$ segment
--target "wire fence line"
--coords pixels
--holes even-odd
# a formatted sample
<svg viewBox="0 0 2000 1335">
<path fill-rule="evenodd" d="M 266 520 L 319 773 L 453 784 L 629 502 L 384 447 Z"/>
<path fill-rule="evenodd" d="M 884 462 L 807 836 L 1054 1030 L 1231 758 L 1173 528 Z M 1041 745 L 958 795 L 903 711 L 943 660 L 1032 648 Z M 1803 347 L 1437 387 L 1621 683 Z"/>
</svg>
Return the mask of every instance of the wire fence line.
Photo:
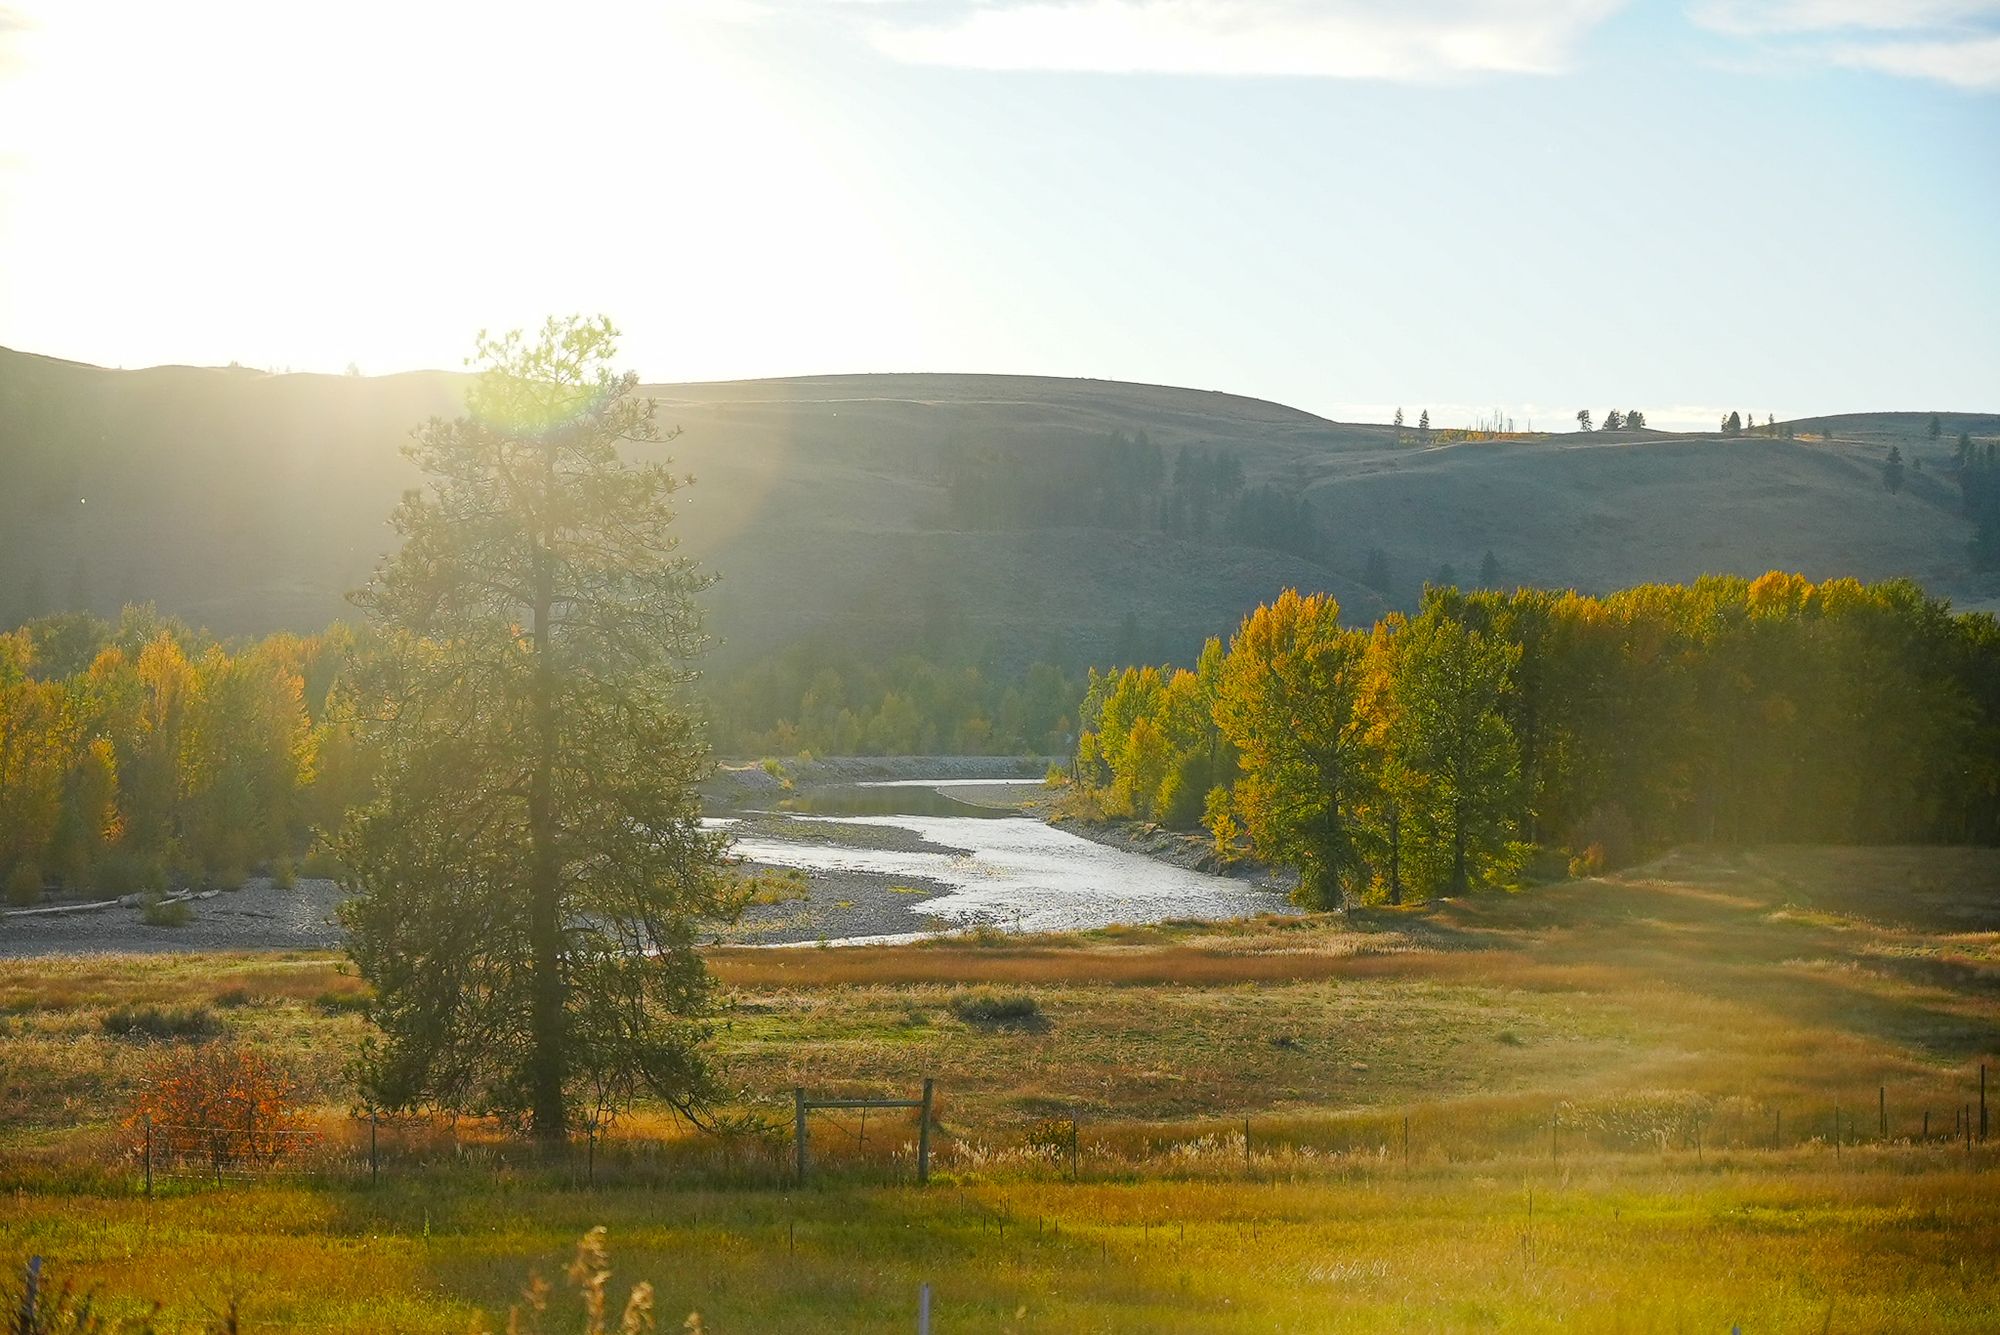
<svg viewBox="0 0 2000 1335">
<path fill-rule="evenodd" d="M 824 1133 L 811 1152 L 811 1172 L 923 1184 L 932 1165 L 956 1173 L 1001 1170 L 1072 1180 L 1145 1172 L 1217 1177 L 1275 1175 L 1332 1168 L 1417 1170 L 1506 1159 L 1561 1163 L 1593 1156 L 1617 1157 L 1818 1152 L 1832 1157 L 1884 1148 L 1959 1150 L 1971 1161 L 1990 1133 L 1983 1066 L 1961 1100 L 1898 1101 L 1887 1084 L 1869 1091 L 1874 1097 L 1773 1100 L 1658 1091 L 1551 1100 L 1517 1099 L 1504 1108 L 1478 1111 L 1438 1104 L 1339 1113 L 1258 1114 L 1172 1126 L 1087 1118 L 1078 1112 L 995 1126 L 952 1127 L 922 1108 L 914 1118 L 870 1117 L 870 1100 L 831 1100 L 824 1107 L 795 1091 L 795 1126 L 769 1122 L 733 1134 L 701 1137 L 587 1134 L 557 1154 L 443 1120 L 364 1113 L 315 1126 L 141 1122 L 130 1150 L 148 1195 L 158 1181 L 217 1185 L 283 1176 L 368 1181 L 441 1171 L 530 1172 L 574 1186 L 665 1186 L 688 1181 L 749 1188 L 791 1188 L 804 1182 L 806 1113 Z"/>
</svg>

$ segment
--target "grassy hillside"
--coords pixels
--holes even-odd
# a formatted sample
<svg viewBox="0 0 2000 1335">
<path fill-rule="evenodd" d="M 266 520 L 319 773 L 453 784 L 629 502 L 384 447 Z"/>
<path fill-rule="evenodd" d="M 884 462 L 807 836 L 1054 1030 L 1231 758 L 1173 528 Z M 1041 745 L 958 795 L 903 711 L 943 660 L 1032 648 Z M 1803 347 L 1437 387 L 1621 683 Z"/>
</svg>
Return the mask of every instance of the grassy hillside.
<svg viewBox="0 0 2000 1335">
<path fill-rule="evenodd" d="M 1019 654 L 1105 659 L 1135 632 L 1146 655 L 1184 654 L 1284 585 L 1333 591 L 1361 619 L 1404 602 L 1446 562 L 1470 583 L 1491 549 L 1506 579 L 1593 588 L 1714 571 L 1917 576 L 1941 592 L 1980 596 L 1963 558 L 1966 529 L 1941 466 L 1958 416 L 1937 448 L 1922 437 L 1923 414 L 1843 419 L 1837 444 L 1635 434 L 1434 445 L 1233 395 L 1123 383 L 998 376 L 876 375 L 651 387 L 665 422 L 685 428 L 667 452 L 700 479 L 685 516 L 689 548 L 725 576 L 710 598 L 729 652 L 754 654 L 827 622 L 894 640 L 944 620 L 960 636 Z M 228 633 L 317 626 L 345 611 L 340 593 L 361 581 L 389 539 L 384 517 L 413 476 L 397 451 L 413 423 L 456 411 L 461 380 L 432 372 L 370 379 L 175 367 L 120 372 L 0 350 L 0 618 L 143 599 Z M 953 458 L 968 450 L 1033 452 L 1086 447 L 1115 431 L 1147 434 L 1171 461 L 1182 446 L 1237 450 L 1247 483 L 1307 496 L 1324 523 L 1327 555 L 1315 561 L 1264 548 L 1129 529 L 1070 526 L 972 532 L 950 520 L 943 483 Z M 1900 497 L 1883 493 L 1878 470 L 1887 435 L 1907 416 L 1905 452 L 1927 462 Z M 1372 548 L 1389 555 L 1384 589 L 1363 585 Z M 1975 433 L 2000 429 L 2000 418 L 1965 419 Z"/>
<path fill-rule="evenodd" d="M 727 1084 L 779 1131 L 721 1145 L 650 1109 L 619 1122 L 586 1166 L 540 1164 L 480 1123 L 387 1123 L 382 1181 L 372 1187 L 343 1069 L 364 1028 L 331 956 L 280 954 L 18 961 L 0 982 L 0 1257 L 37 1251 L 126 1313 L 162 1300 L 167 1330 L 240 1300 L 245 1329 L 463 1331 L 502 1312 L 531 1264 L 554 1276 L 586 1227 L 609 1224 L 618 1284 L 655 1281 L 664 1330 L 698 1309 L 711 1331 L 891 1329 L 911 1325 L 917 1285 L 933 1285 L 941 1330 L 1212 1331 L 1437 1329 L 1982 1330 L 2000 1303 L 2000 1189 L 1991 1146 L 1956 1129 L 2000 1047 L 2000 856 L 1982 849 L 1687 849 L 1642 869 L 1520 896 L 1479 896 L 1414 910 L 857 949 L 714 952 L 730 1001 L 715 1042 Z M 126 1004 L 201 1008 L 213 1028 L 289 1055 L 325 1140 L 290 1173 L 217 1186 L 174 1179 L 146 1202 L 117 1119 L 156 1046 L 106 1023 Z M 907 1185 L 914 1128 L 901 1113 L 815 1119 L 817 1180 L 803 1192 L 785 1184 L 791 1087 L 852 1096 L 905 1094 L 928 1074 L 943 1092 L 935 1181 L 926 1191 Z M 1020 1021 L 984 1022 L 959 1001 L 972 985 L 998 990 Z M 1069 1114 L 1079 1116 L 1076 1182 L 1066 1155 Z"/>
</svg>

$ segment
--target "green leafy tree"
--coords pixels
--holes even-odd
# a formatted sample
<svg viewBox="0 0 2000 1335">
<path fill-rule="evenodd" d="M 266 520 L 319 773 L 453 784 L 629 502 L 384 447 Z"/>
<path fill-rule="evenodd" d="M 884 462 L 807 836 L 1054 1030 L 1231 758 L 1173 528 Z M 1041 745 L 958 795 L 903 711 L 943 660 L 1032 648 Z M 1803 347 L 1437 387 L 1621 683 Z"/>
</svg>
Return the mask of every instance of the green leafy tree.
<svg viewBox="0 0 2000 1335">
<path fill-rule="evenodd" d="M 1593 430 L 1591 412 L 1587 409 L 1577 411 L 1576 418 L 1579 431 L 1588 432 Z"/>
<path fill-rule="evenodd" d="M 1304 596 L 1288 588 L 1274 603 L 1259 608 L 1244 621 L 1221 665 L 1215 716 L 1224 738 L 1239 751 L 1241 774 L 1226 812 L 1243 827 L 1260 857 L 1299 869 L 1301 902 L 1316 908 L 1338 907 L 1345 893 L 1365 885 L 1365 868 L 1352 823 L 1352 809 L 1363 787 L 1366 748 L 1354 724 L 1366 636 L 1340 626 L 1338 602 L 1324 594 Z"/>
<path fill-rule="evenodd" d="M 1387 747 L 1393 768 L 1403 776 L 1404 814 L 1411 827 L 1411 871 L 1421 888 L 1456 893 L 1505 881 L 1516 867 L 1514 825 L 1520 769 L 1519 746 L 1502 713 L 1502 703 L 1521 648 L 1488 637 L 1444 612 L 1441 599 L 1436 599 L 1402 631 L 1396 657 Z"/>
<path fill-rule="evenodd" d="M 537 338 L 480 336 L 467 417 L 425 424 L 409 451 L 429 485 L 407 495 L 393 518 L 404 543 L 358 596 L 389 642 L 358 683 L 370 742 L 380 750 L 379 797 L 349 820 L 338 847 L 358 894 L 347 906 L 351 953 L 376 992 L 373 1016 L 383 1038 L 368 1058 L 372 1094 L 387 1105 L 486 1111 L 526 1124 L 544 1143 L 646 1091 L 692 1112 L 711 1090 L 700 1048 L 712 984 L 694 947 L 697 923 L 733 907 L 721 873 L 726 842 L 701 828 L 694 785 L 709 769 L 708 751 L 687 707 L 688 661 L 704 644 L 696 595 L 707 583 L 669 529 L 678 480 L 661 464 L 626 463 L 622 442 L 659 440 L 652 403 L 612 369 L 615 332 L 604 319 L 549 320 Z"/>
</svg>

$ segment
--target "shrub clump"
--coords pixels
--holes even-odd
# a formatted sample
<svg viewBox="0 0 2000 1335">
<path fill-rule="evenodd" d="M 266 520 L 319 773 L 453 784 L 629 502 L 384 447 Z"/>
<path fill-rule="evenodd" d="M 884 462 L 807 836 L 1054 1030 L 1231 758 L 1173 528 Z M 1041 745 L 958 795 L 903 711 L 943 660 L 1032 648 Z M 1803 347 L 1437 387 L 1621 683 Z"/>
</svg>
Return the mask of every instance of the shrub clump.
<svg viewBox="0 0 2000 1335">
<path fill-rule="evenodd" d="M 155 1005 L 136 1006 L 126 1003 L 107 1013 L 100 1022 L 104 1032 L 115 1037 L 141 1039 L 170 1040 L 184 1039 L 198 1041 L 214 1037 L 221 1032 L 221 1023 L 206 1006 L 166 1008 Z"/>
<path fill-rule="evenodd" d="M 993 1028 L 1038 1028 L 1046 1025 L 1046 1018 L 1034 996 L 1021 992 L 1004 992 L 981 988 L 955 992 L 949 1002 L 949 1008 L 956 1017 L 967 1024 Z"/>
<path fill-rule="evenodd" d="M 154 1060 L 130 1109 L 127 1126 L 136 1139 L 150 1134 L 153 1155 L 204 1161 L 217 1170 L 244 1162 L 272 1163 L 310 1145 L 312 1138 L 300 1115 L 298 1082 L 284 1064 L 257 1050 L 226 1043 L 198 1047 L 176 1046 L 165 1050 Z"/>
<path fill-rule="evenodd" d="M 147 900 L 141 909 L 141 920 L 146 926 L 163 927 L 179 927 L 187 925 L 193 918 L 192 909 L 185 900 L 152 897 Z"/>
</svg>

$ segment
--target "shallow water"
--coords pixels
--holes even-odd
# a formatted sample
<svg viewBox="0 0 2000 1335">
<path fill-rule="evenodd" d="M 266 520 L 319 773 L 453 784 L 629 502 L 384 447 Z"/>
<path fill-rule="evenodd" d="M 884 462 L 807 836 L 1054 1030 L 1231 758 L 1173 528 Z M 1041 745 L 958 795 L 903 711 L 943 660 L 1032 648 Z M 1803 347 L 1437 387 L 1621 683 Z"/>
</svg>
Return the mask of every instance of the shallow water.
<svg viewBox="0 0 2000 1335">
<path fill-rule="evenodd" d="M 963 928 L 985 925 L 1018 932 L 1057 932 L 1185 918 L 1221 919 L 1249 916 L 1284 908 L 1281 897 L 1233 879 L 1180 868 L 1076 836 L 1037 820 L 1009 814 L 942 815 L 908 811 L 799 815 L 799 821 L 897 827 L 915 832 L 928 842 L 966 851 L 959 853 L 894 851 L 758 836 L 739 838 L 735 852 L 763 864 L 809 870 L 868 872 L 891 877 L 920 878 L 949 887 L 948 893 L 912 902 L 911 909 Z M 926 807 L 919 784 L 900 789 L 907 806 Z"/>
</svg>

